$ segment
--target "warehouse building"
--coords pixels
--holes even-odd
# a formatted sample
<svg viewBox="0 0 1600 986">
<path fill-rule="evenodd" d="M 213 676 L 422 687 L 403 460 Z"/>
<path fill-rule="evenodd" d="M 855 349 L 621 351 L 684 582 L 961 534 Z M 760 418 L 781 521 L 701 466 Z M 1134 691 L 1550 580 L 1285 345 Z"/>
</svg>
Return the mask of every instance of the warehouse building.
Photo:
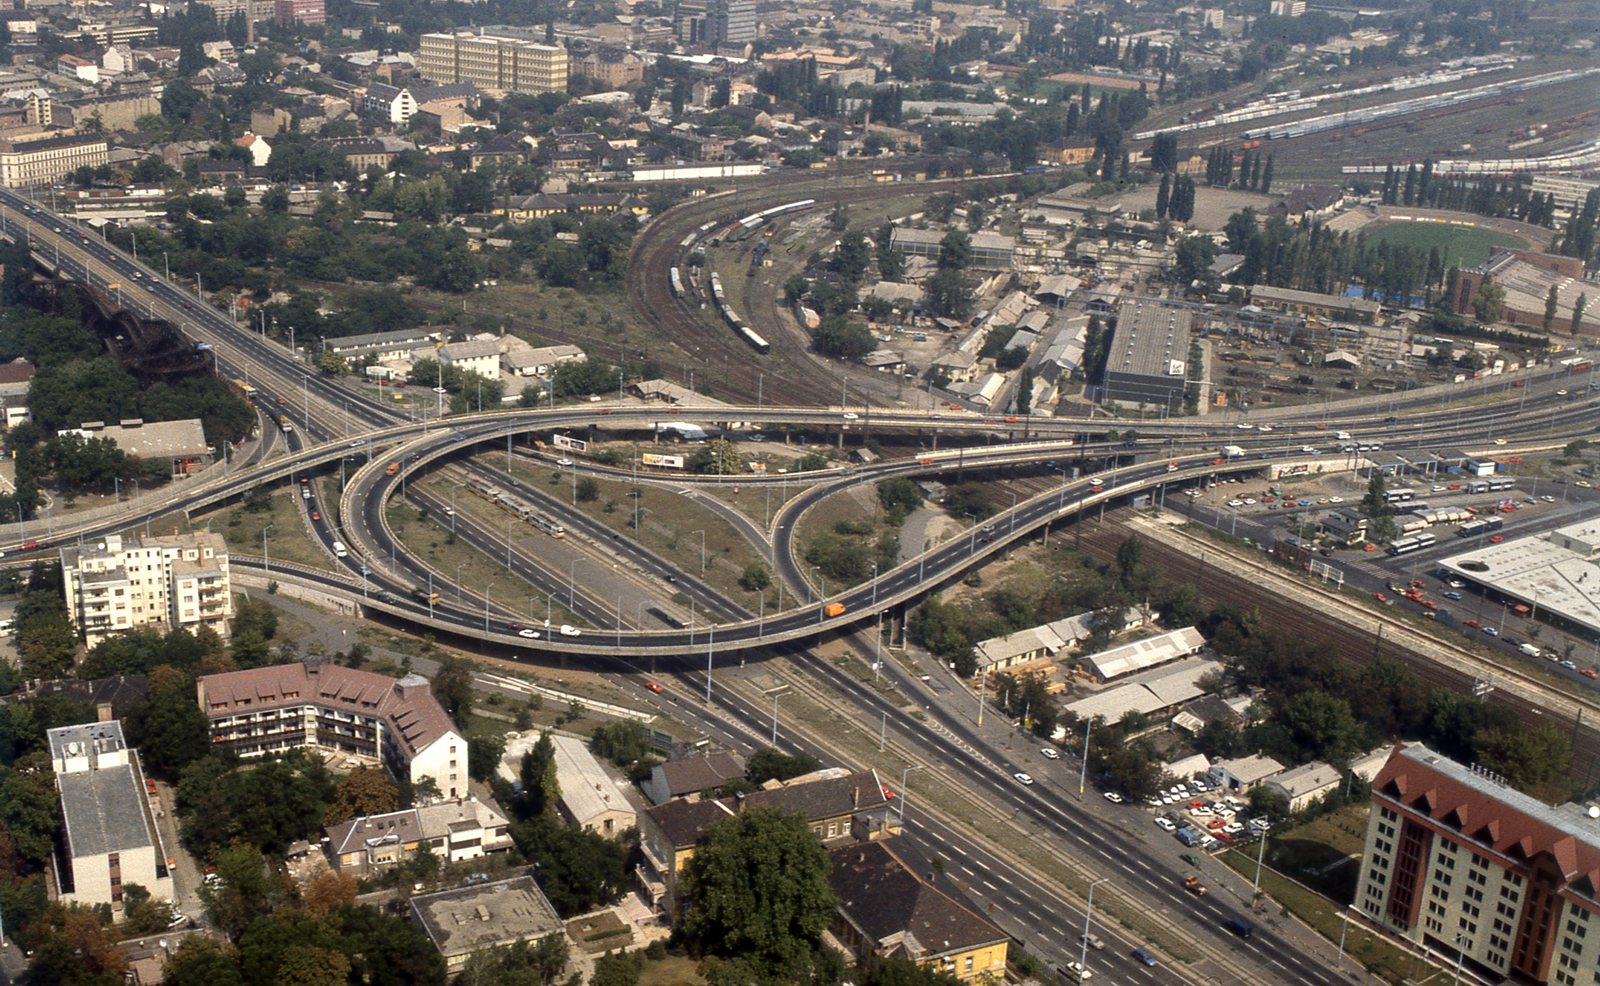
<svg viewBox="0 0 1600 986">
<path fill-rule="evenodd" d="M 1181 409 L 1187 383 L 1186 376 L 1192 314 L 1186 309 L 1167 307 L 1156 299 L 1134 298 L 1121 302 L 1099 397 L 1103 402 L 1175 410 Z"/>
</svg>

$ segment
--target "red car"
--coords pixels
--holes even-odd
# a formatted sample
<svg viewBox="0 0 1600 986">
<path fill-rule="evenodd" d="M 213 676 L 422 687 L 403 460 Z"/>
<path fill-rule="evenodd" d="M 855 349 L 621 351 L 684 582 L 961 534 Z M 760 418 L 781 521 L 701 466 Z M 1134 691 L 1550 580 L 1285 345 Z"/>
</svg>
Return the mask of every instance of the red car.
<svg viewBox="0 0 1600 986">
<path fill-rule="evenodd" d="M 1504 539 L 1502 535 L 1497 534 L 1491 535 L 1488 539 L 1490 543 L 1501 543 Z"/>
<path fill-rule="evenodd" d="M 1102 485 L 1097 484 L 1091 487 L 1091 492 L 1096 493 L 1103 492 L 1104 488 Z"/>
<path fill-rule="evenodd" d="M 1020 418 L 1016 416 L 1009 416 L 1004 419 L 1008 423 L 1015 423 L 1020 422 Z"/>
<path fill-rule="evenodd" d="M 1600 678 L 1600 673 L 1598 673 L 1593 669 L 1582 669 L 1579 673 L 1592 679 Z"/>
<path fill-rule="evenodd" d="M 320 521 L 320 515 L 318 511 L 312 510 L 310 513 L 311 520 L 316 521 Z"/>
<path fill-rule="evenodd" d="M 1462 489 L 1460 483 L 1449 484 L 1448 489 L 1454 491 Z"/>
<path fill-rule="evenodd" d="M 597 413 L 601 415 L 608 415 L 614 412 L 610 409 L 600 409 Z"/>
<path fill-rule="evenodd" d="M 1463 621 L 1463 625 L 1472 628 L 1479 628 L 1480 625 L 1478 621 L 1471 619 Z"/>
<path fill-rule="evenodd" d="M 653 681 L 646 683 L 645 687 L 654 693 L 660 693 L 664 692 L 664 687 L 658 683 Z"/>
</svg>

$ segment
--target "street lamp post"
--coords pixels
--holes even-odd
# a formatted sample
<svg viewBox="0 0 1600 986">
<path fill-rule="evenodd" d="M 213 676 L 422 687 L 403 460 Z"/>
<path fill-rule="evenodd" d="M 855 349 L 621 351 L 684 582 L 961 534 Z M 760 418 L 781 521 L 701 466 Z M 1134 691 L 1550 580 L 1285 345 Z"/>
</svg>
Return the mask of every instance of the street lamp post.
<svg viewBox="0 0 1600 986">
<path fill-rule="evenodd" d="M 265 525 L 262 531 L 262 539 L 265 571 L 270 575 L 270 555 L 267 540 L 267 531 L 273 528 L 275 525 L 270 523 Z"/>
<path fill-rule="evenodd" d="M 467 563 L 464 562 L 457 566 L 457 577 L 458 599 L 458 605 L 461 601 L 462 589 L 462 581 L 461 570 Z"/>
<path fill-rule="evenodd" d="M 702 578 L 704 578 L 706 562 L 706 550 L 705 531 L 700 530 L 690 532 L 692 535 L 699 534 L 701 539 L 701 564 L 700 573 Z"/>
<path fill-rule="evenodd" d="M 1089 754 L 1089 739 L 1093 720 L 1091 716 L 1085 722 L 1085 743 L 1081 758 L 1079 795 L 1081 799 L 1085 791 L 1086 783 L 1086 771 Z"/>
<path fill-rule="evenodd" d="M 569 610 L 575 612 L 575 568 L 577 564 L 587 559 L 580 557 L 573 560 L 569 568 Z"/>
<path fill-rule="evenodd" d="M 491 582 L 484 587 L 484 627 L 486 634 L 489 629 L 490 598 L 489 590 L 495 584 Z"/>
<path fill-rule="evenodd" d="M 920 769 L 925 765 L 914 764 L 906 767 L 902 773 L 902 782 L 900 792 L 900 800 L 898 821 L 903 826 L 907 796 L 906 780 L 910 770 Z"/>
<path fill-rule="evenodd" d="M 1081 940 L 1080 961 L 1079 965 L 1081 974 L 1081 970 L 1086 970 L 1086 955 L 1090 933 L 1093 897 L 1094 888 L 1100 884 L 1109 881 L 1110 876 L 1093 881 L 1089 886 L 1087 899 L 1084 934 Z"/>
</svg>

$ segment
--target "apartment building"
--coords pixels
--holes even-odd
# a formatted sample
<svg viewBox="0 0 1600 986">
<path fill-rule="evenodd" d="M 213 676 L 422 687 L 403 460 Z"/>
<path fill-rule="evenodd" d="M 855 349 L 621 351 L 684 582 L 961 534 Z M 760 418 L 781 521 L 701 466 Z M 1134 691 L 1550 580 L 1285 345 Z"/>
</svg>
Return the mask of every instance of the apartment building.
<svg viewBox="0 0 1600 986">
<path fill-rule="evenodd" d="M 274 0 L 274 18 L 279 25 L 303 24 L 308 25 L 320 25 L 326 22 L 325 0 Z"/>
<path fill-rule="evenodd" d="M 222 535 L 194 534 L 139 538 L 133 543 L 126 543 L 121 535 L 108 535 L 100 544 L 71 546 L 60 549 L 67 606 L 88 647 L 120 632 L 148 626 L 162 630 L 212 628 L 226 639 L 232 608 L 227 548 Z"/>
<path fill-rule="evenodd" d="M 21 140 L 0 139 L 0 184 L 9 187 L 24 187 L 53 181 L 85 166 L 98 167 L 107 164 L 109 159 L 109 146 L 106 137 L 84 134 L 30 138 Z"/>
<path fill-rule="evenodd" d="M 1517 791 L 1486 770 L 1453 761 L 1421 745 L 1397 746 L 1375 779 L 1355 910 L 1370 924 L 1427 949 L 1488 979 L 1573 986 L 1600 981 L 1600 903 L 1594 898 L 1600 882 L 1600 806 L 1571 803 L 1553 807 Z M 1594 927 L 1596 941 L 1586 938 Z"/>
<path fill-rule="evenodd" d="M 207 717 L 213 744 L 225 745 L 246 758 L 302 746 L 379 760 L 398 778 L 406 778 L 414 787 L 431 778 L 443 800 L 468 797 L 467 743 L 432 693 L 428 679 L 414 673 L 400 679 L 331 665 L 298 663 L 205 676 L 198 681 L 198 702 Z"/>
<path fill-rule="evenodd" d="M 516 38 L 481 35 L 466 31 L 451 33 L 430 33 L 420 37 L 417 63 L 419 74 L 436 83 L 469 83 L 482 90 L 503 93 L 524 93 L 565 92 L 568 79 L 568 56 L 565 48 L 538 44 Z"/>
<path fill-rule="evenodd" d="M 46 733 L 65 830 L 56 864 L 56 882 L 63 902 L 121 905 L 124 885 L 136 883 L 158 898 L 172 898 L 173 881 L 166 865 L 167 857 L 146 798 L 142 769 L 126 743 L 119 720 L 53 728 Z"/>
</svg>

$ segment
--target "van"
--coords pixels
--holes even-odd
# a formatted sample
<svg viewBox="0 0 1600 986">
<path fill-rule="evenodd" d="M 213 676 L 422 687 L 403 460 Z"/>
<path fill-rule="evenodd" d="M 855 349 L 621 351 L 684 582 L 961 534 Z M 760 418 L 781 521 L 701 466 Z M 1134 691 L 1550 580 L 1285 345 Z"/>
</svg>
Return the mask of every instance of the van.
<svg viewBox="0 0 1600 986">
<path fill-rule="evenodd" d="M 1352 435 L 1349 433 L 1344 431 L 1340 431 L 1335 435 L 1336 439 L 1345 441 L 1352 440 Z"/>
<path fill-rule="evenodd" d="M 385 475 L 389 476 L 393 476 L 398 473 L 400 466 L 398 462 L 390 463 L 385 471 Z"/>
<path fill-rule="evenodd" d="M 332 542 L 332 550 L 335 556 L 342 559 L 347 557 L 348 553 L 346 547 L 339 541 Z"/>
<path fill-rule="evenodd" d="M 1249 939 L 1253 931 L 1253 926 L 1241 919 L 1237 918 L 1232 918 L 1224 925 L 1227 929 L 1242 939 Z"/>
</svg>

